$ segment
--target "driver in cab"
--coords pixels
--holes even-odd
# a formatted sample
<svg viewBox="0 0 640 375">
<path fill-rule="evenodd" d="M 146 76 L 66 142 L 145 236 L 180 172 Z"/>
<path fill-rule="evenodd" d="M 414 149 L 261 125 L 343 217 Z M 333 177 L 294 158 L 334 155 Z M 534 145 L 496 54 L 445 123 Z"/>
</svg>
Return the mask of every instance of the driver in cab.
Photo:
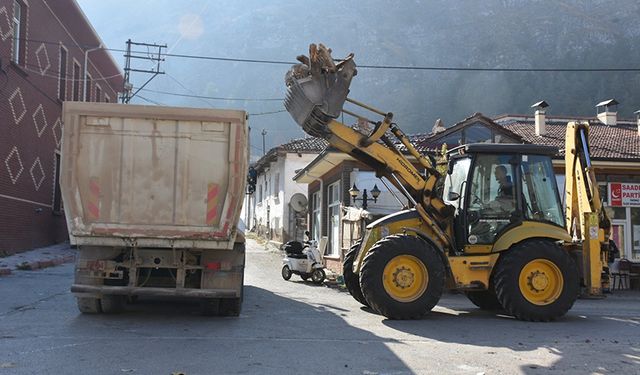
<svg viewBox="0 0 640 375">
<path fill-rule="evenodd" d="M 510 177 L 507 173 L 507 167 L 498 164 L 494 171 L 495 178 L 499 185 L 496 197 L 494 201 L 490 202 L 490 208 L 495 211 L 504 212 L 509 212 L 513 210 L 515 206 L 513 191 L 513 184 Z"/>
</svg>

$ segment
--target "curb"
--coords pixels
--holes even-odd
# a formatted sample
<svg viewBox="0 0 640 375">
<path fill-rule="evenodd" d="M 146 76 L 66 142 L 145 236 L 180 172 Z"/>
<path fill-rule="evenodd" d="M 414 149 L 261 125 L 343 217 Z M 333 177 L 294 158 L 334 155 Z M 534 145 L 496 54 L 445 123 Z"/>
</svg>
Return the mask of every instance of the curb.
<svg viewBox="0 0 640 375">
<path fill-rule="evenodd" d="M 38 260 L 30 261 L 25 261 L 14 266 L 15 270 L 26 271 L 31 271 L 58 266 L 67 263 L 71 263 L 75 261 L 75 255 L 69 254 L 70 255 L 59 256 L 52 258 L 47 258 Z M 0 277 L 4 276 L 8 276 L 13 273 L 12 269 L 5 266 L 5 267 L 0 268 Z"/>
</svg>

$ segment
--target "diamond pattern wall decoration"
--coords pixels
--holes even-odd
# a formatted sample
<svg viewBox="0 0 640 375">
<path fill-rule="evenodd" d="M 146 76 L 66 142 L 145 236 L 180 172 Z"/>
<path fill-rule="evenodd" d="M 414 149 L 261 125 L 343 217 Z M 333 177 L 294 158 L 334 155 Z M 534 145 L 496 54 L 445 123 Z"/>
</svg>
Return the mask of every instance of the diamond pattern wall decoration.
<svg viewBox="0 0 640 375">
<path fill-rule="evenodd" d="M 35 188 L 36 191 L 38 191 L 43 182 L 45 178 L 45 174 L 41 164 L 40 159 L 41 158 L 37 157 L 30 169 L 30 174 L 32 178 Z"/>
<path fill-rule="evenodd" d="M 32 115 L 35 127 L 37 131 L 38 137 L 41 137 L 42 134 L 46 128 L 48 124 L 45 116 L 44 111 L 42 104 L 39 104 L 36 110 Z"/>
<path fill-rule="evenodd" d="M 4 5 L 0 10 L 0 39 L 4 41 L 13 34 L 13 29 L 7 9 Z"/>
<path fill-rule="evenodd" d="M 51 66 L 50 61 L 47 50 L 44 43 L 42 43 L 38 48 L 35 53 L 39 68 L 41 76 L 42 74 L 43 76 L 46 72 Z"/>
<path fill-rule="evenodd" d="M 62 137 L 62 133 L 63 129 L 62 125 L 61 120 L 59 117 L 52 126 L 52 130 L 57 149 L 59 149 L 61 145 Z"/>
<path fill-rule="evenodd" d="M 15 145 L 11 151 L 5 159 L 5 164 L 11 180 L 14 186 L 24 169 L 23 163 L 22 163 L 18 149 Z"/>
<path fill-rule="evenodd" d="M 19 87 L 17 87 L 8 99 L 13 116 L 15 123 L 18 124 L 24 117 L 27 111 L 21 91 Z"/>
</svg>

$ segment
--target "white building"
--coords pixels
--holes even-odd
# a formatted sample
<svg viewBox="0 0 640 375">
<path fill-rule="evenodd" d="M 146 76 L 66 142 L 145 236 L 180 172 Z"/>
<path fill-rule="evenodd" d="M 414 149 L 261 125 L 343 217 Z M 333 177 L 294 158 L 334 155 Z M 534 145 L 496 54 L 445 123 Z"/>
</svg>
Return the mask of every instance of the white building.
<svg viewBox="0 0 640 375">
<path fill-rule="evenodd" d="M 292 196 L 297 193 L 307 196 L 307 185 L 294 182 L 293 178 L 297 171 L 309 164 L 328 144 L 323 140 L 315 138 L 305 138 L 294 140 L 271 149 L 252 166 L 257 172 L 257 176 L 255 192 L 251 195 L 246 197 L 242 215 L 249 229 L 268 239 L 280 242 L 285 242 L 296 239 L 302 241 L 306 225 L 307 211 L 295 211 L 290 204 Z"/>
</svg>

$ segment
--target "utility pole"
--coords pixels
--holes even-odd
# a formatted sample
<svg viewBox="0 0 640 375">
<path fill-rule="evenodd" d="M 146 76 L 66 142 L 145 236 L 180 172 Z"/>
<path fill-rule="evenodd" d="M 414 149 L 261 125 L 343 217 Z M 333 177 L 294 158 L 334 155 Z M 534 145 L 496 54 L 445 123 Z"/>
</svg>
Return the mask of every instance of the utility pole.
<svg viewBox="0 0 640 375">
<path fill-rule="evenodd" d="M 133 42 L 130 39 L 126 41 L 127 46 L 125 55 L 125 66 L 124 70 L 125 74 L 124 85 L 122 97 L 122 103 L 127 103 L 142 89 L 159 74 L 165 74 L 165 72 L 160 70 L 160 63 L 165 60 L 162 50 L 167 48 L 166 44 L 162 45 L 145 43 Z M 130 72 L 135 72 L 153 74 L 149 79 L 132 94 L 133 86 L 130 81 Z M 152 61 L 156 65 L 151 69 L 137 69 L 131 68 L 131 59 L 138 59 Z M 131 45 L 144 47 L 148 48 L 146 53 L 139 51 L 131 51 Z M 150 48 L 157 49 L 157 53 L 152 54 Z"/>
<path fill-rule="evenodd" d="M 267 133 L 267 132 L 264 128 L 261 133 L 262 135 L 262 143 L 263 157 L 266 153 L 265 142 L 265 137 Z"/>
</svg>

